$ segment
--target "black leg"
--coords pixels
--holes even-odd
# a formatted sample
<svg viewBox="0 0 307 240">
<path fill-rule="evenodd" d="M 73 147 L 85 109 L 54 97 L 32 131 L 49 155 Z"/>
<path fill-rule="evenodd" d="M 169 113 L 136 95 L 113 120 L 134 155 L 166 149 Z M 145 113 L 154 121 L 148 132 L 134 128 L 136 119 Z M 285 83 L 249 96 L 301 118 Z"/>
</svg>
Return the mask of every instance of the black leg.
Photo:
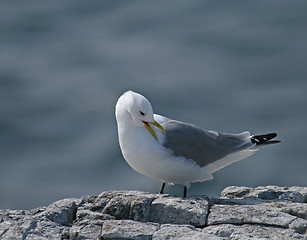
<svg viewBox="0 0 307 240">
<path fill-rule="evenodd" d="M 183 198 L 186 198 L 187 192 L 187 188 L 188 187 L 184 186 Z"/>
<path fill-rule="evenodd" d="M 160 194 L 163 194 L 164 193 L 164 189 L 166 184 L 167 183 L 163 182 L 161 187 Z"/>
</svg>

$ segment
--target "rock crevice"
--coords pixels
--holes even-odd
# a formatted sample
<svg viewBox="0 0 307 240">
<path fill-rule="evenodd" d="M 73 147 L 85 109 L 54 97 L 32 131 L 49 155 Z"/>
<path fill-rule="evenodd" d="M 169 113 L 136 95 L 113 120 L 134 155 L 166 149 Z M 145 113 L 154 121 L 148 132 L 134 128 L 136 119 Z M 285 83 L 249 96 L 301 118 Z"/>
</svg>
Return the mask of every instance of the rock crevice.
<svg viewBox="0 0 307 240">
<path fill-rule="evenodd" d="M 165 194 L 161 195 L 135 191 L 110 191 L 104 192 L 97 196 L 86 196 L 79 198 L 71 198 L 58 201 L 48 206 L 30 210 L 0 210 L 0 239 L 71 239 L 75 240 L 84 239 L 192 239 L 257 239 L 261 238 L 280 239 L 307 239 L 306 233 L 307 225 L 307 187 L 286 187 L 268 186 L 253 188 L 231 186 L 222 191 L 220 198 L 209 198 L 205 196 L 195 196 L 184 199 Z"/>
</svg>

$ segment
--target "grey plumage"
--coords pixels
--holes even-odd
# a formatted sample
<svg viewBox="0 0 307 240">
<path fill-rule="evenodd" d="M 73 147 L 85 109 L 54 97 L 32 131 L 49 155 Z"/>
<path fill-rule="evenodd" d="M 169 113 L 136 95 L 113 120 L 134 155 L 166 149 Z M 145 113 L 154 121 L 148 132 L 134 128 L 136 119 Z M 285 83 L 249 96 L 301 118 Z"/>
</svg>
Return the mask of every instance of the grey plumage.
<svg viewBox="0 0 307 240">
<path fill-rule="evenodd" d="M 254 145 L 250 140 L 250 136 L 249 132 L 245 132 L 238 134 L 232 134 L 220 133 L 212 131 L 207 131 L 193 125 L 173 120 L 167 120 L 161 124 L 164 128 L 166 132 L 166 141 L 164 142 L 164 146 L 172 150 L 176 156 L 182 156 L 195 161 L 201 168 L 220 159 L 229 154 L 249 148 Z"/>
</svg>

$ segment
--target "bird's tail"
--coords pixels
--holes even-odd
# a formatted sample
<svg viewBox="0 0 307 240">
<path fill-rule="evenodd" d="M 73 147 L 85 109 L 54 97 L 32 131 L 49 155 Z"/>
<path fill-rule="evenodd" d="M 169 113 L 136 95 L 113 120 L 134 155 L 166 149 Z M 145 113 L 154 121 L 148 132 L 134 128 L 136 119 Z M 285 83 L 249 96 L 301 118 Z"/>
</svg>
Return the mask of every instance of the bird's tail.
<svg viewBox="0 0 307 240">
<path fill-rule="evenodd" d="M 278 140 L 270 140 L 276 137 L 278 135 L 275 133 L 268 133 L 270 134 L 260 135 L 255 135 L 251 136 L 251 142 L 256 144 L 257 146 L 261 145 L 265 145 L 278 143 L 282 141 Z"/>
</svg>

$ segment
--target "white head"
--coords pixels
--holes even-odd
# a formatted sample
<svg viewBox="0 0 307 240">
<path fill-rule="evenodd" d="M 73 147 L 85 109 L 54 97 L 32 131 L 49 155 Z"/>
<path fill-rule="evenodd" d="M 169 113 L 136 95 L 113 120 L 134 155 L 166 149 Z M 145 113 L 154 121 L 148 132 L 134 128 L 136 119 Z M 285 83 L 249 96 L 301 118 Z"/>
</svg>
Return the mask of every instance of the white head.
<svg viewBox="0 0 307 240">
<path fill-rule="evenodd" d="M 149 101 L 143 96 L 130 90 L 124 93 L 118 100 L 116 106 L 115 113 L 118 125 L 120 121 L 131 121 L 132 124 L 137 127 L 144 127 L 157 139 L 156 135 L 149 125 L 149 123 L 159 128 L 164 132 L 166 132 L 161 125 L 154 120 L 153 111 L 152 107 Z"/>
</svg>

